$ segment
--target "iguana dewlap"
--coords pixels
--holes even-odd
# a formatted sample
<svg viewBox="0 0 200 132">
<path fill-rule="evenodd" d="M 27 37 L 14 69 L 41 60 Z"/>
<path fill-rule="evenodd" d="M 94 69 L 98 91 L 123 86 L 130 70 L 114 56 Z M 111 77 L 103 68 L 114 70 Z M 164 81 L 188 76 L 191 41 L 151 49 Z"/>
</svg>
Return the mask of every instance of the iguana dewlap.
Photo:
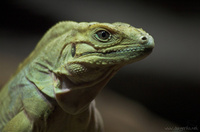
<svg viewBox="0 0 200 132">
<path fill-rule="evenodd" d="M 94 22 L 88 23 L 84 22 L 78 23 L 69 21 L 65 21 L 57 24 L 50 29 L 48 31 L 39 42 L 33 51 L 24 62 L 20 64 L 17 71 L 7 84 L 0 90 L 0 132 L 103 132 L 103 124 L 100 115 L 95 107 L 94 98 L 122 66 L 141 60 L 150 54 L 154 46 L 154 41 L 152 37 L 142 29 L 136 28 L 124 23 L 100 23 Z"/>
</svg>

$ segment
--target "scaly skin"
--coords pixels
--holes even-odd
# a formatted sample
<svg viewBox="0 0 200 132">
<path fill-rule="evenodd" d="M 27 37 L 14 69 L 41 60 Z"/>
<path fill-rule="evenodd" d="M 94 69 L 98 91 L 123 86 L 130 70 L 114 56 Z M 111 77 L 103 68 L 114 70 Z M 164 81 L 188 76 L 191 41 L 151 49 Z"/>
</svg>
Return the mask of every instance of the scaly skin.
<svg viewBox="0 0 200 132">
<path fill-rule="evenodd" d="M 79 23 L 67 21 L 65 22 L 61 22 L 52 27 L 42 38 L 34 50 L 24 62 L 20 64 L 17 71 L 6 85 L 0 90 L 0 131 L 3 132 L 59 132 L 103 132 L 103 124 L 100 115 L 95 107 L 94 98 L 122 66 L 141 60 L 150 54 L 154 46 L 153 38 L 147 33 L 141 29 L 136 28 L 124 23 L 115 23 L 111 24 L 107 23 L 99 23 L 95 22 L 87 23 L 85 22 Z"/>
</svg>

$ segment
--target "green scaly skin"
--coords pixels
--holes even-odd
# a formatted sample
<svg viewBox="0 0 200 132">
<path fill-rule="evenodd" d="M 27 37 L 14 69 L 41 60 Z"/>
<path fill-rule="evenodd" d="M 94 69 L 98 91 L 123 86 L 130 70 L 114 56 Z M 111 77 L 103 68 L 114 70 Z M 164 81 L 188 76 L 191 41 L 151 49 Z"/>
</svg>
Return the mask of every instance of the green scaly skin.
<svg viewBox="0 0 200 132">
<path fill-rule="evenodd" d="M 0 90 L 0 131 L 3 132 L 103 132 L 103 123 L 100 115 L 95 107 L 94 98 L 122 66 L 141 60 L 150 54 L 154 46 L 153 38 L 147 33 L 141 29 L 136 28 L 124 23 L 102 23 L 94 22 L 88 23 L 84 22 L 78 23 L 70 21 L 65 21 L 57 24 L 50 29 L 48 31 L 39 42 L 33 51 L 24 62 L 20 64 L 17 71 L 6 85 Z"/>
</svg>

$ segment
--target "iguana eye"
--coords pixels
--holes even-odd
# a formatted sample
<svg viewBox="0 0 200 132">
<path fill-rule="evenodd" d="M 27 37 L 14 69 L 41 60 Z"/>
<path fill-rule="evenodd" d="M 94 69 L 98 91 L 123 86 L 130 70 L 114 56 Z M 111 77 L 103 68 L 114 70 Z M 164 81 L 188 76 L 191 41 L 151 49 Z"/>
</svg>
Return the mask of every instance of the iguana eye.
<svg viewBox="0 0 200 132">
<path fill-rule="evenodd" d="M 107 31 L 103 30 L 101 30 L 97 32 L 96 33 L 95 37 L 100 41 L 106 42 L 107 41 L 111 38 L 111 34 Z"/>
</svg>

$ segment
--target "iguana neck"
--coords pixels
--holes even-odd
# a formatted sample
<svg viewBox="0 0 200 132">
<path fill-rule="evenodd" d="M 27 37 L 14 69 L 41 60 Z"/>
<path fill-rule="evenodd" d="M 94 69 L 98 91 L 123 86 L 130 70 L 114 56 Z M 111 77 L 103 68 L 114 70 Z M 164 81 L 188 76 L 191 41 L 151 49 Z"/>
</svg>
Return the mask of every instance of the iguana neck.
<svg viewBox="0 0 200 132">
<path fill-rule="evenodd" d="M 112 70 L 108 70 L 107 73 L 104 72 L 101 77 L 97 78 L 97 80 L 93 80 L 89 82 L 85 82 L 81 84 L 77 85 L 72 82 L 67 78 L 63 76 L 64 77 L 62 77 L 58 79 L 62 82 L 61 83 L 60 87 L 55 87 L 54 90 L 56 99 L 58 103 L 63 109 L 65 111 L 68 113 L 73 114 L 77 114 L 87 109 L 89 105 L 94 99 L 101 90 L 108 82 L 114 75 L 117 71 L 117 70 L 113 68 Z"/>
</svg>

